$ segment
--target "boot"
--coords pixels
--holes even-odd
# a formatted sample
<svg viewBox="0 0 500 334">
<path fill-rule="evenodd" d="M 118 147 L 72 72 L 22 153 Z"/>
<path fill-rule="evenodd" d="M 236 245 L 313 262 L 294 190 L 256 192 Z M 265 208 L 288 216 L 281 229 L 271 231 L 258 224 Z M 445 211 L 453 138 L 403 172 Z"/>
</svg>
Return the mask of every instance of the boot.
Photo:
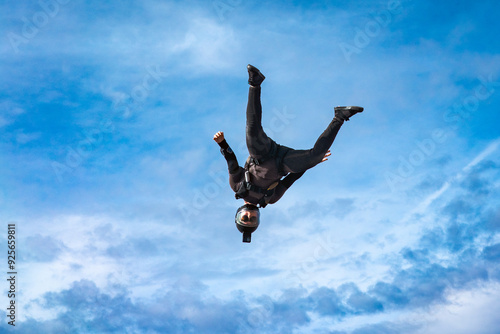
<svg viewBox="0 0 500 334">
<path fill-rule="evenodd" d="M 338 106 L 334 108 L 335 112 L 335 118 L 336 118 L 343 121 L 348 121 L 350 117 L 354 115 L 359 112 L 361 112 L 365 109 L 363 107 L 355 106 Z"/>
<path fill-rule="evenodd" d="M 247 67 L 249 75 L 249 79 L 248 82 L 250 85 L 255 87 L 260 86 L 263 81 L 264 81 L 265 77 L 257 68 L 249 64 Z"/>
</svg>

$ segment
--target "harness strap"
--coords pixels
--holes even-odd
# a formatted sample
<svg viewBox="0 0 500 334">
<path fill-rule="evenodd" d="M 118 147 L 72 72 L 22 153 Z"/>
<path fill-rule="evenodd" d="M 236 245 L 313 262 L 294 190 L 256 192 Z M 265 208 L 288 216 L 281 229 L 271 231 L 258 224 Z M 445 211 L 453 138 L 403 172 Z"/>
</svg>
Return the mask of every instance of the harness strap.
<svg viewBox="0 0 500 334">
<path fill-rule="evenodd" d="M 252 183 L 245 181 L 244 180 L 245 187 L 247 190 L 252 191 L 257 193 L 262 194 L 266 196 L 272 196 L 272 195 L 274 192 L 275 188 L 279 182 L 276 182 L 272 184 L 269 188 L 265 189 L 252 184 Z"/>
<path fill-rule="evenodd" d="M 284 175 L 288 174 L 284 172 L 283 160 L 285 156 L 288 152 L 290 148 L 274 143 L 270 151 L 266 156 L 259 159 L 249 156 L 246 161 L 244 168 L 247 172 L 249 166 L 252 162 L 258 166 L 266 161 L 270 159 L 275 159 L 277 168 L 280 175 L 286 176 Z"/>
<path fill-rule="evenodd" d="M 284 172 L 283 163 L 284 157 L 290 149 L 284 146 L 282 146 L 273 142 L 270 152 L 266 156 L 259 159 L 249 156 L 244 166 L 245 172 L 245 178 L 240 188 L 235 195 L 236 199 L 247 197 L 249 191 L 255 192 L 259 194 L 263 195 L 259 202 L 260 207 L 264 208 L 274 193 L 275 189 L 281 180 L 274 183 L 266 189 L 257 186 L 251 183 L 249 171 L 248 173 L 250 164 L 253 163 L 258 166 L 259 165 L 270 159 L 275 159 L 277 169 L 280 175 L 284 176 L 287 174 Z"/>
<path fill-rule="evenodd" d="M 244 180 L 239 190 L 236 192 L 235 197 L 236 199 L 243 198 L 247 196 L 249 191 L 255 192 L 263 196 L 261 198 L 259 202 L 260 207 L 264 208 L 268 204 L 268 200 L 271 198 L 274 193 L 276 187 L 279 183 L 279 181 L 272 184 L 269 188 L 265 189 L 257 186 L 246 180 Z"/>
<path fill-rule="evenodd" d="M 265 162 L 266 161 L 276 157 L 278 149 L 280 145 L 273 142 L 271 145 L 271 148 L 267 155 L 259 159 L 252 157 L 248 157 L 250 158 L 250 162 L 252 162 L 256 165 L 259 165 Z"/>
</svg>

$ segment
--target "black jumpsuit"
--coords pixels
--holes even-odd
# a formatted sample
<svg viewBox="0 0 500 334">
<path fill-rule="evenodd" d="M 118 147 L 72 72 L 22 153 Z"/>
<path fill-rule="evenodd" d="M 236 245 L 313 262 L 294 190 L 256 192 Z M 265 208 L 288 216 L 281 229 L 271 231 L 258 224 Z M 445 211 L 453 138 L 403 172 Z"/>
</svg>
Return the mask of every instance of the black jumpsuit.
<svg viewBox="0 0 500 334">
<path fill-rule="evenodd" d="M 272 204 L 279 200 L 288 188 L 308 170 L 321 162 L 334 140 L 344 120 L 333 119 L 326 129 L 317 140 L 313 148 L 308 150 L 297 150 L 276 144 L 272 139 L 267 136 L 262 127 L 261 86 L 256 87 L 250 87 L 246 115 L 246 141 L 251 160 L 247 166 L 250 176 L 250 183 L 263 189 L 274 188 L 272 194 L 265 199 L 266 204 Z M 225 140 L 219 144 L 228 164 L 230 179 L 230 187 L 237 193 L 245 180 L 245 169 L 239 166 L 235 155 Z M 263 194 L 253 191 L 249 191 L 247 196 L 243 197 L 244 201 L 257 205 L 262 204 Z M 269 159 L 269 153 L 276 150 L 285 150 L 282 165 L 278 166 L 274 158 Z M 263 163 L 255 163 L 254 159 L 258 161 L 264 159 Z"/>
</svg>

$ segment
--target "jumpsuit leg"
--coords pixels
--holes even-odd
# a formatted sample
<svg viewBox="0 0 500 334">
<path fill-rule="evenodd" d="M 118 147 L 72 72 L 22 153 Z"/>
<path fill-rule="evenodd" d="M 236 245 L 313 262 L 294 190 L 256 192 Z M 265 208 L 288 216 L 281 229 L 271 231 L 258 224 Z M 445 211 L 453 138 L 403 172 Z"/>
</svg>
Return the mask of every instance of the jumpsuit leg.
<svg viewBox="0 0 500 334">
<path fill-rule="evenodd" d="M 291 149 L 285 156 L 283 160 L 284 170 L 286 172 L 297 173 L 305 171 L 321 162 L 324 156 L 333 143 L 336 136 L 344 122 L 334 118 L 324 132 L 318 138 L 313 148 L 308 150 L 297 150 Z"/>
<path fill-rule="evenodd" d="M 261 86 L 256 87 L 250 87 L 246 114 L 246 141 L 249 154 L 254 158 L 259 159 L 266 156 L 272 148 L 272 140 L 267 136 L 262 127 L 262 109 L 260 97 L 261 95 Z"/>
</svg>

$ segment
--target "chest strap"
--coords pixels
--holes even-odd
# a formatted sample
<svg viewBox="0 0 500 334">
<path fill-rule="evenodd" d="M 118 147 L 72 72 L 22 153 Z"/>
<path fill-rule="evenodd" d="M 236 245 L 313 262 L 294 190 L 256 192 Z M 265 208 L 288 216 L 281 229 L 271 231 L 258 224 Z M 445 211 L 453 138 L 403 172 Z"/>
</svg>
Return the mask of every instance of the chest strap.
<svg viewBox="0 0 500 334">
<path fill-rule="evenodd" d="M 258 203 L 263 209 L 268 203 L 275 191 L 275 189 L 279 183 L 279 181 L 274 182 L 271 186 L 266 189 L 257 186 L 251 183 L 248 179 L 248 176 L 242 183 L 240 188 L 235 194 L 235 199 L 243 198 L 247 197 L 250 191 L 260 194 L 262 196 Z"/>
</svg>

